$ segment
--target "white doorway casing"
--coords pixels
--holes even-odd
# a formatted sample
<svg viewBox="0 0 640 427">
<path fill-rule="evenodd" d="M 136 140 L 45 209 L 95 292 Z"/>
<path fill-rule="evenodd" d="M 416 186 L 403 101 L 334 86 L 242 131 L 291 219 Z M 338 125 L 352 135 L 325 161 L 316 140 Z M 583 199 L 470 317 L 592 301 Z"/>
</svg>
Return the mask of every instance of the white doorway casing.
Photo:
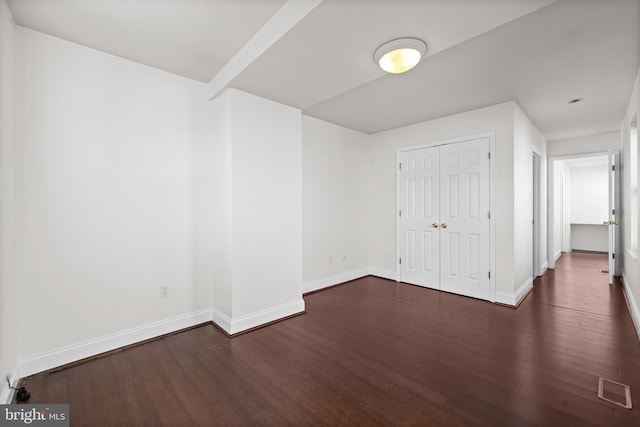
<svg viewBox="0 0 640 427">
<path fill-rule="evenodd" d="M 532 149 L 533 175 L 533 260 L 533 279 L 543 274 L 543 270 L 540 264 L 540 254 L 541 214 L 540 210 L 541 202 L 541 160 L 542 154 L 534 145 Z"/>
<path fill-rule="evenodd" d="M 587 227 L 605 227 L 608 222 L 609 243 L 602 241 L 603 249 L 583 248 L 578 245 L 577 249 L 608 250 L 610 261 L 610 284 L 614 276 L 619 274 L 619 255 L 614 259 L 614 253 L 618 254 L 619 234 L 619 177 L 618 150 L 610 150 L 606 152 L 599 152 L 553 157 L 549 159 L 549 213 L 548 242 L 549 268 L 555 268 L 555 264 L 562 252 L 570 252 L 574 246 L 584 240 L 577 233 Z M 583 184 L 588 175 L 590 184 Z M 598 168 L 594 173 L 589 171 L 594 168 Z M 602 197 L 598 196 L 602 192 Z M 575 240 L 573 235 L 575 230 Z"/>
<path fill-rule="evenodd" d="M 609 150 L 608 157 L 608 175 L 609 179 L 608 186 L 609 191 L 608 204 L 608 223 L 608 248 L 609 270 L 608 276 L 609 284 L 613 284 L 614 275 L 620 275 L 620 220 L 621 216 L 620 201 L 620 155 L 618 150 Z"/>
</svg>

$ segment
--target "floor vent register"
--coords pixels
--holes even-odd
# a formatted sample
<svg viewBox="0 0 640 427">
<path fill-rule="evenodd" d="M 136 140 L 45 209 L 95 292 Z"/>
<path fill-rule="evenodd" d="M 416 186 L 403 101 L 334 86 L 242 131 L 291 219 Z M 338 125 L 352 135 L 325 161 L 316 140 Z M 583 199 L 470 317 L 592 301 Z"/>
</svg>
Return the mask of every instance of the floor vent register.
<svg viewBox="0 0 640 427">
<path fill-rule="evenodd" d="M 599 398 L 627 409 L 632 409 L 631 393 L 630 386 L 620 383 L 601 377 L 599 377 L 598 390 L 598 398 Z"/>
</svg>

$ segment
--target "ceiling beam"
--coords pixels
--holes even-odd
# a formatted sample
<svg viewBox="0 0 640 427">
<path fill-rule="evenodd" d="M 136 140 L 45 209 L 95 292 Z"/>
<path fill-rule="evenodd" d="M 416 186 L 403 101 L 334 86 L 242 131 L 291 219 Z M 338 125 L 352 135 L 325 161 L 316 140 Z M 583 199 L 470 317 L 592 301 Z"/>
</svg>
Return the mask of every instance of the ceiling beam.
<svg viewBox="0 0 640 427">
<path fill-rule="evenodd" d="M 208 83 L 208 99 L 212 100 L 221 92 L 226 88 L 228 84 L 262 54 L 274 44 L 309 13 L 323 1 L 321 0 L 290 0 L 270 18 L 265 24 L 222 68 Z"/>
</svg>

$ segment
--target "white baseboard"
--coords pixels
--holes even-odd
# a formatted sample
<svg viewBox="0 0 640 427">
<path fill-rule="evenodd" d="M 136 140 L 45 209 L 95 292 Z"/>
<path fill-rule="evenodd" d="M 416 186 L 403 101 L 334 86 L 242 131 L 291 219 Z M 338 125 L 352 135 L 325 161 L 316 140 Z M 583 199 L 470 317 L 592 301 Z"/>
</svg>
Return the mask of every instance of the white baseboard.
<svg viewBox="0 0 640 427">
<path fill-rule="evenodd" d="M 215 323 L 230 335 L 236 334 L 286 317 L 301 313 L 305 311 L 305 303 L 301 297 L 301 299 L 263 310 L 234 318 L 230 318 L 226 315 L 213 307 L 212 319 Z"/>
<path fill-rule="evenodd" d="M 303 286 L 303 293 L 311 292 L 343 283 L 370 275 L 387 279 L 397 281 L 397 272 L 388 270 L 375 268 L 369 268 L 367 269 L 360 269 L 347 272 L 326 278 L 306 283 Z M 224 321 L 223 317 L 220 321 Z"/>
<path fill-rule="evenodd" d="M 562 255 L 562 251 L 557 252 L 554 256 L 554 263 L 558 261 L 558 260 Z"/>
<path fill-rule="evenodd" d="M 374 268 L 373 267 L 369 269 L 369 274 L 375 276 L 391 280 L 398 281 L 397 273 L 398 272 L 389 270 Z"/>
<path fill-rule="evenodd" d="M 218 326 L 228 333 L 231 329 L 231 319 L 224 313 L 214 307 L 212 310 L 212 321 Z"/>
<path fill-rule="evenodd" d="M 369 269 L 360 269 L 343 273 L 333 276 L 322 279 L 309 282 L 303 284 L 303 293 L 306 293 L 319 290 L 325 288 L 353 280 L 369 275 Z"/>
<path fill-rule="evenodd" d="M 547 272 L 549 265 L 548 261 L 545 261 L 542 266 L 540 275 L 542 276 L 543 275 Z"/>
<path fill-rule="evenodd" d="M 629 308 L 632 319 L 638 337 L 640 340 L 640 310 L 629 285 L 627 278 L 624 272 L 622 272 L 623 284 L 623 288 L 624 292 Z"/>
<path fill-rule="evenodd" d="M 113 350 L 203 323 L 213 321 L 230 334 L 233 334 L 301 312 L 305 310 L 304 299 L 284 304 L 234 319 L 230 319 L 220 311 L 210 308 L 160 321 L 108 335 L 18 359 L 16 370 L 12 377 L 13 386 L 21 378 Z M 10 391 L 5 381 L 0 396 L 0 403 L 10 398 Z"/>
<path fill-rule="evenodd" d="M 14 390 L 11 389 L 3 377 L 1 392 L 0 390 L 0 404 L 9 404 L 13 398 Z M 16 388 L 20 378 L 18 375 L 18 368 L 16 368 L 11 376 L 11 386 Z"/>
<path fill-rule="evenodd" d="M 525 296 L 526 296 L 533 287 L 533 278 L 529 277 L 514 293 L 510 293 L 499 291 L 495 291 L 495 302 L 515 307 L 517 307 Z"/>
<path fill-rule="evenodd" d="M 203 323 L 211 321 L 212 317 L 211 309 L 207 308 L 199 311 L 182 315 L 108 335 L 22 358 L 17 359 L 17 374 L 13 377 L 21 378 L 50 369 L 132 344 Z"/>
</svg>

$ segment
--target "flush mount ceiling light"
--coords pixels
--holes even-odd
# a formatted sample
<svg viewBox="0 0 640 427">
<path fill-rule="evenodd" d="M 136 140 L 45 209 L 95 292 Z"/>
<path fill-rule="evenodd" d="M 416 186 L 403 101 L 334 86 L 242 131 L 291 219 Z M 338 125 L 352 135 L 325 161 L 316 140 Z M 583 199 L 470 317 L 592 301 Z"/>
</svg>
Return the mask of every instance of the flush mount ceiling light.
<svg viewBox="0 0 640 427">
<path fill-rule="evenodd" d="M 396 74 L 407 72 L 416 66 L 425 54 L 428 46 L 421 40 L 414 38 L 402 38 L 387 42 L 378 48 L 374 54 L 374 59 L 379 66 L 386 72 Z"/>
</svg>

